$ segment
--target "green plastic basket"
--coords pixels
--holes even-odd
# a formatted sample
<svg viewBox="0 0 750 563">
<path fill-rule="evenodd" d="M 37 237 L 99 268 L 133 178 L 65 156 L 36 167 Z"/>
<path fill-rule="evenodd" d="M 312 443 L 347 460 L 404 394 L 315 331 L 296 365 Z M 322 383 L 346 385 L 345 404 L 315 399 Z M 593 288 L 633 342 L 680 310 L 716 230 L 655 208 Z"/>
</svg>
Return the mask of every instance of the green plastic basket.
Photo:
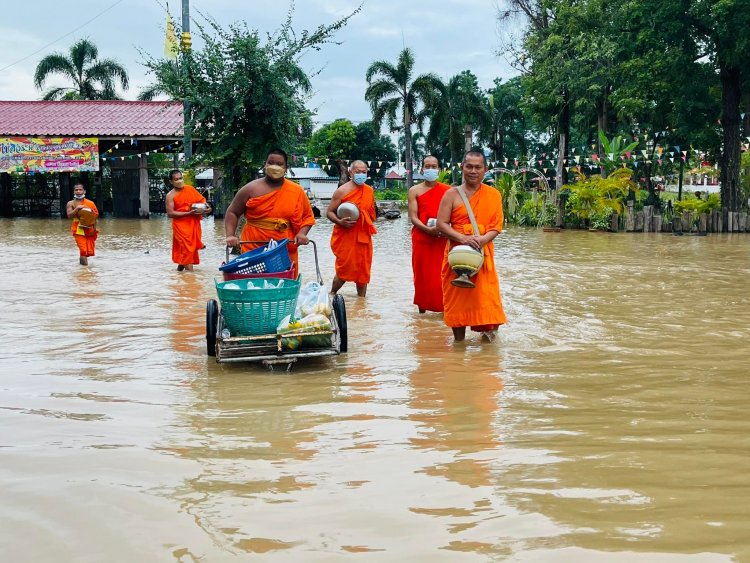
<svg viewBox="0 0 750 563">
<path fill-rule="evenodd" d="M 276 278 L 254 278 L 225 281 L 214 280 L 225 323 L 232 336 L 251 336 L 276 333 L 276 329 L 283 318 L 294 313 L 301 283 L 301 275 L 295 280 Z M 264 288 L 265 282 L 273 283 L 277 288 Z"/>
</svg>

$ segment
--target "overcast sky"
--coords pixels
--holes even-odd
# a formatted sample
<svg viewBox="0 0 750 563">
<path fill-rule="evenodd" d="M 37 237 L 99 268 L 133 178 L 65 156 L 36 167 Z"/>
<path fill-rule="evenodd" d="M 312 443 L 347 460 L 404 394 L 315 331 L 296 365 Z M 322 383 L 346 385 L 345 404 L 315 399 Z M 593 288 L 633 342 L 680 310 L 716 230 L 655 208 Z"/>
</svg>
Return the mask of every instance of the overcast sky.
<svg viewBox="0 0 750 563">
<path fill-rule="evenodd" d="M 322 51 L 307 53 L 302 62 L 307 71 L 323 70 L 311 79 L 315 90 L 309 106 L 317 110 L 316 123 L 321 124 L 342 116 L 356 122 L 369 119 L 371 114 L 363 98 L 366 85 L 365 72 L 372 60 L 383 59 L 394 62 L 405 45 L 415 52 L 417 73 L 434 72 L 445 79 L 467 68 L 477 75 L 483 88 L 490 87 L 495 77 L 506 79 L 515 74 L 504 58 L 496 55 L 501 45 L 497 18 L 498 0 L 366 0 L 363 8 L 335 38 L 343 44 L 323 46 Z M 72 4 L 56 0 L 35 0 L 32 12 L 21 8 L 5 10 L 0 25 L 3 46 L 0 55 L 0 100 L 39 100 L 42 94 L 34 88 L 32 77 L 36 65 L 42 57 L 53 52 L 65 52 L 74 41 L 84 37 L 91 39 L 99 48 L 99 57 L 114 57 L 128 69 L 132 87 L 123 96 L 133 100 L 141 87 L 149 83 L 139 50 L 158 56 L 163 53 L 165 13 L 158 0 L 104 0 Z M 262 32 L 272 32 L 284 21 L 289 4 L 289 0 L 190 0 L 191 15 L 200 22 L 199 11 L 211 15 L 223 25 L 243 21 Z M 294 19 L 294 29 L 311 29 L 349 13 L 360 3 L 356 0 L 297 0 Z M 170 0 L 168 4 L 174 17 L 180 21 L 181 0 Z M 52 78 L 45 86 L 65 85 L 62 80 Z M 89 23 L 84 23 L 109 7 L 107 11 Z M 196 37 L 193 45 L 201 47 Z"/>
</svg>

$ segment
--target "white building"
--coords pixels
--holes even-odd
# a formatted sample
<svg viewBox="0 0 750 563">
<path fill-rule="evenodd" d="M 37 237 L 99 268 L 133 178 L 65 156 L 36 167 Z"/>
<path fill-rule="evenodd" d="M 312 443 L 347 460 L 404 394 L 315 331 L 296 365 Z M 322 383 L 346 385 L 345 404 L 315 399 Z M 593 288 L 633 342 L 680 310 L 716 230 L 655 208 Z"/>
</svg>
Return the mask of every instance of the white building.
<svg viewBox="0 0 750 563">
<path fill-rule="evenodd" d="M 330 199 L 338 186 L 339 178 L 331 176 L 321 168 L 297 167 L 292 167 L 288 169 L 287 177 L 292 181 L 299 184 L 307 191 L 310 190 L 312 198 L 323 199 Z"/>
</svg>

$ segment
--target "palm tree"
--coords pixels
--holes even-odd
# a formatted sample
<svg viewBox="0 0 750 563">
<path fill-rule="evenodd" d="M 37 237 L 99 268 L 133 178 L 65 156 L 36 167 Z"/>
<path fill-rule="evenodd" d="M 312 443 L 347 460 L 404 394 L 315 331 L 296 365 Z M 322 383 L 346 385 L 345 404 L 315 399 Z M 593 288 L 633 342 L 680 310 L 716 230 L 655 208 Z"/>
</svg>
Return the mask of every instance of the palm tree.
<svg viewBox="0 0 750 563">
<path fill-rule="evenodd" d="M 59 74 L 72 82 L 72 86 L 50 88 L 43 96 L 43 100 L 72 99 L 94 100 L 109 99 L 120 99 L 117 95 L 115 87 L 118 81 L 123 89 L 127 90 L 129 86 L 127 71 L 120 63 L 113 59 L 98 59 L 98 49 L 89 39 L 82 39 L 72 45 L 69 51 L 69 55 L 54 53 L 43 58 L 36 67 L 34 78 L 34 85 L 41 90 L 45 82 L 50 75 Z"/>
<path fill-rule="evenodd" d="M 364 97 L 371 107 L 375 127 L 379 129 L 384 119 L 386 119 L 391 131 L 404 130 L 405 160 L 407 179 L 407 188 L 413 185 L 412 125 L 417 122 L 418 106 L 433 96 L 440 83 L 439 77 L 431 73 L 419 75 L 412 81 L 414 57 L 410 49 L 406 48 L 399 55 L 396 66 L 384 60 L 374 61 L 367 70 L 366 75 L 368 86 Z M 400 122 L 396 116 L 400 112 Z"/>
<path fill-rule="evenodd" d="M 479 135 L 480 140 L 487 143 L 493 152 L 494 160 L 498 161 L 503 159 L 505 152 L 506 139 L 510 138 L 515 142 L 518 148 L 518 154 L 525 154 L 527 149 L 524 133 L 525 129 L 525 119 L 520 105 L 523 92 L 520 80 L 514 79 L 502 85 L 501 79 L 496 79 L 494 88 L 489 91 L 487 101 L 489 107 L 490 119 L 485 127 L 480 128 Z"/>
<path fill-rule="evenodd" d="M 436 89 L 436 95 L 428 97 L 426 106 L 417 119 L 421 127 L 425 119 L 429 118 L 430 124 L 427 137 L 429 146 L 441 146 L 447 148 L 452 162 L 458 162 L 460 151 L 466 152 L 472 148 L 475 128 L 485 128 L 491 119 L 485 98 L 481 94 L 476 76 L 469 71 L 464 71 L 453 77 L 446 83 L 440 81 Z"/>
</svg>

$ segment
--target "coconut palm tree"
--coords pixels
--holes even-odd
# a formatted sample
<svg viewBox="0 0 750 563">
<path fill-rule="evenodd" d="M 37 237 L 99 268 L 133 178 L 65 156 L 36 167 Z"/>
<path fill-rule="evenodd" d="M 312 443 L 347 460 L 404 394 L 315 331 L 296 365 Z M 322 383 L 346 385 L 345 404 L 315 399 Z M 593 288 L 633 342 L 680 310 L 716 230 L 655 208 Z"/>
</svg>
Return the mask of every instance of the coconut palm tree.
<svg viewBox="0 0 750 563">
<path fill-rule="evenodd" d="M 518 154 L 525 154 L 527 150 L 526 140 L 523 134 L 526 128 L 524 115 L 520 107 L 523 92 L 519 78 L 502 84 L 500 79 L 496 79 L 494 88 L 489 91 L 487 98 L 487 103 L 489 107 L 490 120 L 479 131 L 479 137 L 480 141 L 486 142 L 493 152 L 493 158 L 497 161 L 502 160 L 505 154 L 506 139 L 510 138 L 517 144 Z"/>
<path fill-rule="evenodd" d="M 50 75 L 58 74 L 63 76 L 71 82 L 72 86 L 60 87 L 53 87 L 44 93 L 43 100 L 72 99 L 94 100 L 109 99 L 120 99 L 117 95 L 115 86 L 118 81 L 125 91 L 130 87 L 127 72 L 121 64 L 113 59 L 98 59 L 98 49 L 89 39 L 82 39 L 71 46 L 68 55 L 54 53 L 43 58 L 36 67 L 34 78 L 34 85 L 41 90 Z"/>
<path fill-rule="evenodd" d="M 426 106 L 417 118 L 420 128 L 426 119 L 431 120 L 427 136 L 428 146 L 439 146 L 448 150 L 451 162 L 458 162 L 460 154 L 471 149 L 476 128 L 484 128 L 491 119 L 487 103 L 480 90 L 476 76 L 469 71 L 463 71 L 444 83 L 440 81 L 436 88 L 436 93 L 428 98 Z"/>
<path fill-rule="evenodd" d="M 410 49 L 406 48 L 399 55 L 396 65 L 383 60 L 374 61 L 367 70 L 366 75 L 368 86 L 364 97 L 371 107 L 375 127 L 379 129 L 384 119 L 389 127 L 392 131 L 404 130 L 405 162 L 407 178 L 407 189 L 413 182 L 412 126 L 417 122 L 418 106 L 433 96 L 440 83 L 439 77 L 430 73 L 420 75 L 413 79 L 414 57 Z"/>
</svg>

